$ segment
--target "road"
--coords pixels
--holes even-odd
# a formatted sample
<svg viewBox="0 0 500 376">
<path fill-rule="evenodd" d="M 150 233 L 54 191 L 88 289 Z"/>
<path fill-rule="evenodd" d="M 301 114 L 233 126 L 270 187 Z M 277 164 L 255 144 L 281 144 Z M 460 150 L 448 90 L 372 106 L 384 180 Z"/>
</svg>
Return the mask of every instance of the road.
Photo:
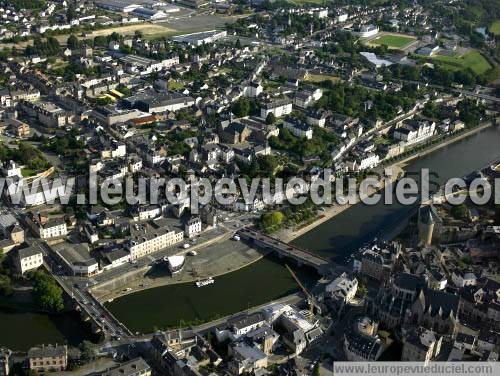
<svg viewBox="0 0 500 376">
<path fill-rule="evenodd" d="M 191 242 L 187 239 L 181 244 L 177 244 L 141 258 L 132 262 L 128 263 L 122 265 L 101 273 L 89 279 L 91 284 L 94 285 L 106 282 L 119 277 L 136 270 L 151 266 L 156 262 L 163 259 L 165 257 L 187 252 L 194 249 L 207 245 L 216 240 L 225 234 L 224 228 L 216 228 L 214 229 L 200 234 L 195 241 L 191 240 Z M 182 248 L 182 244 L 184 244 L 189 242 L 192 246 L 187 249 Z"/>
<path fill-rule="evenodd" d="M 441 85 L 438 85 L 427 82 L 407 80 L 401 80 L 404 82 L 410 83 L 418 85 L 422 85 L 438 89 L 444 91 L 451 91 L 457 93 L 462 94 L 466 96 L 478 98 L 493 102 L 500 103 L 500 98 L 491 95 L 478 93 L 473 92 L 468 90 L 456 88 L 448 88 Z"/>
<path fill-rule="evenodd" d="M 105 334 L 108 337 L 119 338 L 131 335 L 127 328 L 122 324 L 102 305 L 96 300 L 88 290 L 89 284 L 87 278 L 64 275 L 64 271 L 63 267 L 56 258 L 48 245 L 42 239 L 26 238 L 26 243 L 35 248 L 39 249 L 44 256 L 44 265 L 58 283 L 71 298 Z"/>
</svg>

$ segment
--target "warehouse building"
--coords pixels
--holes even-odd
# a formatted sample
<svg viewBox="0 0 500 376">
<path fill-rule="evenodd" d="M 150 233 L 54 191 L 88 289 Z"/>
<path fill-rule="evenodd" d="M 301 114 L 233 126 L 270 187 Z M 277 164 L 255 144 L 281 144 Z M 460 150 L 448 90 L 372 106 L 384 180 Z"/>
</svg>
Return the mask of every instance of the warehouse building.
<svg viewBox="0 0 500 376">
<path fill-rule="evenodd" d="M 129 13 L 140 7 L 140 4 L 134 3 L 132 1 L 122 0 L 94 0 L 95 6 L 112 11 L 125 13 Z"/>
</svg>

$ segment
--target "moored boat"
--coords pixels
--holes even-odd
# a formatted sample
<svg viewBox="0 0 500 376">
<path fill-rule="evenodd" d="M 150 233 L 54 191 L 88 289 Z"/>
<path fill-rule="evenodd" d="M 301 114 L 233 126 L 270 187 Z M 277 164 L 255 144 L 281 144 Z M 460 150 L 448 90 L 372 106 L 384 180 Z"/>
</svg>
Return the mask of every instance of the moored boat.
<svg viewBox="0 0 500 376">
<path fill-rule="evenodd" d="M 203 280 L 196 281 L 196 285 L 197 287 L 201 287 L 209 285 L 214 283 L 216 281 L 211 277 L 210 277 Z"/>
</svg>

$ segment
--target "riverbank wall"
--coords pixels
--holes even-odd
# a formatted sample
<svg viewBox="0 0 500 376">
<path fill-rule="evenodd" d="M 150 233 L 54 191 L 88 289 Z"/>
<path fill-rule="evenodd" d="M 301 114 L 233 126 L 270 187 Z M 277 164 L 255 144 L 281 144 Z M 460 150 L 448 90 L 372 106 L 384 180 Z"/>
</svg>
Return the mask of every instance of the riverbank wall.
<svg viewBox="0 0 500 376">
<path fill-rule="evenodd" d="M 401 160 L 396 161 L 390 166 L 398 166 L 402 168 L 415 159 L 420 158 L 440 149 L 471 136 L 493 125 L 493 122 L 486 122 L 462 133 L 456 135 L 452 137 L 441 142 L 431 146 L 421 151 L 419 151 Z"/>
<path fill-rule="evenodd" d="M 211 244 L 197 250 L 197 255 L 186 256 L 185 264 L 181 272 L 171 275 L 165 262 L 160 262 L 151 267 L 147 266 L 137 270 L 133 274 L 124 276 L 93 287 L 91 292 L 99 301 L 107 301 L 126 295 L 158 287 L 177 284 L 194 283 L 198 280 L 205 279 L 210 277 L 215 278 L 244 268 L 262 259 L 268 253 L 249 247 L 241 242 L 224 238 L 218 243 Z"/>
<path fill-rule="evenodd" d="M 390 168 L 394 169 L 391 178 L 391 182 L 396 181 L 404 170 L 404 168 L 409 162 L 434 152 L 449 145 L 469 137 L 493 125 L 493 122 L 489 121 L 484 123 L 464 132 L 451 137 L 427 148 L 414 153 L 408 156 L 403 159 L 392 162 L 386 166 L 380 166 L 385 169 Z M 331 219 L 360 202 L 359 196 L 353 204 L 335 205 L 326 209 L 323 213 L 314 220 L 300 227 L 292 229 L 282 229 L 275 234 L 276 237 L 285 242 L 290 242 L 315 228 L 325 222 Z M 387 184 L 381 179 L 381 187 L 370 193 L 371 194 L 379 192 Z"/>
<path fill-rule="evenodd" d="M 361 201 L 360 197 L 357 195 L 353 203 L 340 204 L 334 203 L 329 207 L 325 208 L 322 214 L 312 221 L 296 228 L 287 228 L 278 231 L 274 236 L 284 242 L 290 242 L 308 232 L 323 223 L 333 218 Z M 368 187 L 370 188 L 369 197 L 383 189 L 386 185 L 395 182 L 405 171 L 399 166 L 394 166 L 390 166 L 387 168 L 392 168 L 392 173 L 390 177 L 390 181 L 387 181 L 383 176 L 379 181 L 379 188 Z"/>
</svg>

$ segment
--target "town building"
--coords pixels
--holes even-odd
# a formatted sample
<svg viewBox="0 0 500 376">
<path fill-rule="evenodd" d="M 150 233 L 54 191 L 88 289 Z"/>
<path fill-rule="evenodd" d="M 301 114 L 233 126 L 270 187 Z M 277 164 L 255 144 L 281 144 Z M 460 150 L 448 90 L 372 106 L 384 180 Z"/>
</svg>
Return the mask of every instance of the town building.
<svg viewBox="0 0 500 376">
<path fill-rule="evenodd" d="M 307 113 L 306 121 L 309 125 L 316 126 L 322 128 L 325 126 L 327 117 L 329 113 L 327 111 L 315 110 L 309 110 Z"/>
<path fill-rule="evenodd" d="M 123 0 L 94 0 L 94 4 L 98 7 L 109 10 L 122 13 L 129 13 L 136 9 L 140 7 L 139 2 L 135 3 L 131 1 Z"/>
<path fill-rule="evenodd" d="M 120 364 L 114 367 L 108 369 L 104 371 L 96 373 L 100 376 L 151 376 L 152 372 L 151 368 L 142 357 L 139 357 Z"/>
<path fill-rule="evenodd" d="M 88 245 L 85 243 L 74 244 L 64 243 L 53 245 L 52 249 L 57 257 L 71 274 L 75 276 L 80 276 L 89 277 L 98 273 L 99 273 L 99 266 L 97 261 L 90 254 Z"/>
<path fill-rule="evenodd" d="M 63 127 L 67 125 L 71 122 L 69 114 L 64 110 L 53 103 L 49 102 L 39 101 L 35 102 L 23 101 L 20 104 L 21 109 L 23 109 L 29 116 L 34 117 L 43 125 L 47 127 L 54 128 Z"/>
<path fill-rule="evenodd" d="M 401 360 L 403 361 L 424 362 L 425 364 L 434 359 L 439 355 L 443 337 L 436 336 L 436 334 L 430 330 L 421 327 L 417 327 L 408 332 L 403 342 L 403 347 Z"/>
<path fill-rule="evenodd" d="M 166 13 L 160 10 L 159 10 L 140 7 L 139 8 L 135 8 L 131 13 L 136 16 L 142 19 L 153 21 L 164 19 L 168 16 Z"/>
<path fill-rule="evenodd" d="M 359 258 L 354 260 L 354 270 L 359 272 L 363 275 L 370 277 L 381 282 L 388 281 L 398 259 L 401 253 L 401 243 L 391 243 L 389 244 L 376 244 L 366 249 L 363 249 Z"/>
<path fill-rule="evenodd" d="M 356 278 L 349 278 L 346 273 L 342 273 L 341 275 L 336 278 L 325 287 L 325 294 L 332 298 L 338 298 L 342 299 L 346 303 L 351 302 L 354 298 L 357 291 L 358 286 L 358 282 Z"/>
<path fill-rule="evenodd" d="M 181 35 L 172 37 L 172 40 L 176 42 L 183 43 L 195 46 L 200 46 L 204 44 L 211 44 L 222 38 L 227 36 L 227 31 L 222 31 L 210 30 L 212 31 L 207 31 L 195 33 Z M 181 0 L 185 2 L 188 1 L 200 1 L 198 0 Z"/>
<path fill-rule="evenodd" d="M 348 361 L 376 361 L 382 354 L 385 348 L 381 338 L 377 335 L 378 327 L 378 323 L 368 317 L 363 317 L 350 324 L 344 333 L 344 351 Z"/>
<path fill-rule="evenodd" d="M 0 121 L 0 129 L 4 129 L 7 133 L 12 135 L 18 138 L 27 138 L 30 134 L 30 128 L 28 124 L 24 122 L 17 119 L 11 118 L 7 118 Z"/>
<path fill-rule="evenodd" d="M 295 136 L 301 138 L 305 138 L 309 140 L 313 138 L 313 130 L 311 126 L 294 117 L 287 116 L 284 120 L 283 123 L 284 128 L 288 130 Z"/>
<path fill-rule="evenodd" d="M 161 219 L 144 223 L 136 223 L 130 225 L 130 238 L 127 243 L 127 247 L 130 253 L 131 260 L 135 260 L 183 241 L 184 235 L 183 231 L 177 231 L 171 228 L 163 221 Z"/>
<path fill-rule="evenodd" d="M 43 213 L 37 212 L 29 212 L 26 217 L 26 221 L 31 228 L 41 239 L 48 239 L 66 236 L 68 232 L 66 223 L 63 217 L 51 217 Z"/>
<path fill-rule="evenodd" d="M 307 108 L 311 106 L 322 97 L 322 93 L 321 89 L 317 88 L 309 89 L 298 91 L 295 95 L 293 102 L 294 105 L 298 107 L 303 109 Z"/>
<path fill-rule="evenodd" d="M 285 330 L 285 332 L 282 336 L 283 343 L 287 348 L 295 354 L 298 355 L 305 349 L 307 345 L 311 344 L 323 335 L 323 332 L 319 326 L 317 321 L 308 317 L 308 312 L 300 311 L 294 307 L 288 306 L 285 310 L 279 317 L 278 322 Z"/>
<path fill-rule="evenodd" d="M 170 57 L 160 61 L 151 59 L 141 56 L 128 54 L 119 58 L 120 62 L 124 65 L 125 70 L 129 73 L 134 74 L 138 74 L 142 76 L 150 74 L 154 72 L 158 72 L 164 69 L 168 69 L 178 64 L 179 64 L 179 57 L 177 56 Z"/>
<path fill-rule="evenodd" d="M 10 350 L 4 348 L 0 348 L 0 376 L 8 376 L 11 368 L 10 365 L 12 353 Z"/>
<path fill-rule="evenodd" d="M 275 117 L 281 117 L 285 115 L 291 114 L 293 107 L 292 103 L 293 103 L 291 99 L 286 98 L 278 99 L 268 101 L 262 104 L 260 117 L 265 120 L 271 112 Z"/>
<path fill-rule="evenodd" d="M 392 284 L 388 287 L 369 293 L 366 302 L 367 312 L 390 329 L 402 326 L 409 326 L 420 325 L 439 334 L 456 335 L 459 319 L 459 297 L 454 294 L 442 291 L 430 289 L 427 287 L 425 278 L 407 273 L 399 273 L 394 278 Z"/>
<path fill-rule="evenodd" d="M 185 235 L 187 238 L 191 238 L 196 236 L 200 234 L 202 230 L 202 222 L 200 217 L 192 217 L 186 222 L 185 227 Z"/>
<path fill-rule="evenodd" d="M 404 142 L 406 145 L 410 145 L 421 142 L 432 137 L 435 133 L 436 123 L 432 121 L 420 121 L 411 119 L 403 121 L 402 126 L 394 130 L 394 138 L 395 140 Z"/>
<path fill-rule="evenodd" d="M 34 347 L 28 350 L 27 357 L 29 370 L 37 371 L 63 371 L 66 369 L 68 362 L 68 353 L 66 345 L 47 345 L 49 346 Z"/>
<path fill-rule="evenodd" d="M 21 275 L 28 271 L 36 269 L 43 265 L 43 254 L 40 250 L 33 247 L 29 247 L 27 248 L 23 248 L 18 250 L 15 258 L 16 267 Z"/>
<path fill-rule="evenodd" d="M 244 86 L 244 94 L 246 97 L 255 98 L 259 96 L 263 91 L 264 90 L 262 85 L 258 82 L 251 82 Z"/>
<path fill-rule="evenodd" d="M 196 9 L 198 9 L 208 5 L 210 3 L 206 0 L 179 0 L 177 3 L 177 4 L 188 7 Z"/>
<path fill-rule="evenodd" d="M 256 346 L 250 345 L 243 342 L 234 342 L 229 345 L 229 354 L 232 358 L 228 365 L 229 370 L 232 374 L 237 375 L 246 374 L 257 371 L 257 370 L 266 368 L 268 364 L 268 359 L 266 354 Z"/>
<path fill-rule="evenodd" d="M 142 111 L 150 113 L 160 113 L 168 111 L 174 112 L 184 108 L 190 107 L 194 105 L 195 101 L 192 97 L 177 93 L 158 93 L 153 90 L 148 90 L 130 97 L 124 100 L 125 104 L 131 108 L 136 108 Z"/>
<path fill-rule="evenodd" d="M 456 287 L 461 288 L 466 286 L 475 285 L 476 285 L 477 281 L 477 277 L 474 273 L 460 270 L 453 270 L 452 274 L 451 272 L 451 277 L 452 281 Z"/>
<path fill-rule="evenodd" d="M 368 38 L 374 36 L 379 33 L 379 28 L 376 26 L 372 24 L 367 24 L 369 25 L 364 25 L 360 26 L 359 30 L 355 32 L 359 37 L 364 38 Z"/>
</svg>

